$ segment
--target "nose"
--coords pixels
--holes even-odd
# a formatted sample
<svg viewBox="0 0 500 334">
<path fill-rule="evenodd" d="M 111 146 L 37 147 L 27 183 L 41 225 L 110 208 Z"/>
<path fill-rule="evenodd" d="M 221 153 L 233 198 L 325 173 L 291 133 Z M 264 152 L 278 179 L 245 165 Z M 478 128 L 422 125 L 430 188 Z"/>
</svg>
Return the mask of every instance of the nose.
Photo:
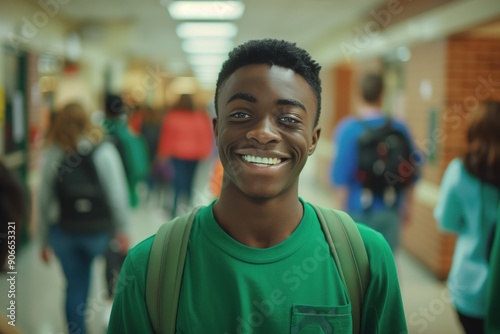
<svg viewBox="0 0 500 334">
<path fill-rule="evenodd" d="M 280 139 L 280 137 L 275 126 L 272 121 L 269 117 L 265 117 L 258 122 L 256 122 L 254 127 L 247 132 L 247 139 L 256 141 L 260 144 L 265 144 L 273 142 L 278 142 Z"/>
</svg>

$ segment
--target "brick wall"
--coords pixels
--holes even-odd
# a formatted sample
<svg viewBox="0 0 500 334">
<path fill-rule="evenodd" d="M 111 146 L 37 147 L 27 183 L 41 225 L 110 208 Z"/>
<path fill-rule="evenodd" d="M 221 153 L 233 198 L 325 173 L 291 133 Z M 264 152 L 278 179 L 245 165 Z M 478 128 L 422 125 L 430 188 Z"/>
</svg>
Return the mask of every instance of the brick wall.
<svg viewBox="0 0 500 334">
<path fill-rule="evenodd" d="M 465 132 L 468 116 L 477 109 L 482 101 L 488 98 L 500 99 L 500 86 L 494 87 L 491 82 L 500 82 L 500 39 L 484 38 L 472 36 L 461 35 L 451 37 L 443 41 L 430 43 L 412 48 L 412 59 L 407 63 L 406 74 L 406 87 L 407 117 L 410 127 L 427 158 L 422 177 L 411 211 L 411 223 L 403 232 L 403 245 L 419 259 L 440 279 L 445 279 L 449 271 L 455 240 L 452 235 L 440 233 L 437 228 L 432 213 L 443 173 L 450 160 L 463 153 Z M 424 98 L 421 93 L 422 81 L 432 88 L 431 97 Z M 435 146 L 435 155 L 430 156 L 432 144 Z"/>
<path fill-rule="evenodd" d="M 447 47 L 447 74 L 445 119 L 445 130 L 449 138 L 443 148 L 441 164 L 444 169 L 450 160 L 462 153 L 465 142 L 465 130 L 468 118 L 479 106 L 482 101 L 492 98 L 500 101 L 500 39 L 473 37 L 465 35 L 450 38 Z"/>
</svg>

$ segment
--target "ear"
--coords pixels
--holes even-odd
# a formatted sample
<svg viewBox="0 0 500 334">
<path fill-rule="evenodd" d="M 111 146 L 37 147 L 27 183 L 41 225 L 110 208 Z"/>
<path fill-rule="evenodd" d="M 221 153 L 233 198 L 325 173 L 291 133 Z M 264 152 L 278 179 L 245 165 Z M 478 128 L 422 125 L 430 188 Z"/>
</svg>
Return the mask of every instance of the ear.
<svg viewBox="0 0 500 334">
<path fill-rule="evenodd" d="M 321 132 L 321 128 L 317 127 L 313 130 L 312 136 L 312 140 L 308 150 L 308 154 L 309 156 L 313 154 L 315 150 L 320 137 Z"/>
<path fill-rule="evenodd" d="M 212 120 L 213 131 L 215 139 L 216 144 L 217 143 L 218 137 L 218 118 L 216 117 L 215 116 Z"/>
</svg>

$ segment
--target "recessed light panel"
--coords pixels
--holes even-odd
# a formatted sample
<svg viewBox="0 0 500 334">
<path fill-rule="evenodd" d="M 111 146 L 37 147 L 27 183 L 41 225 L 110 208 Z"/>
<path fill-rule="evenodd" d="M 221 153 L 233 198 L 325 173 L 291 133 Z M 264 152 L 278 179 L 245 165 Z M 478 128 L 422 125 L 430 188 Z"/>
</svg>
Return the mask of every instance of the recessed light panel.
<svg viewBox="0 0 500 334">
<path fill-rule="evenodd" d="M 240 18 L 243 14 L 244 10 L 244 4 L 239 1 L 171 1 L 167 6 L 170 15 L 173 19 L 184 20 L 231 20 Z"/>
<path fill-rule="evenodd" d="M 207 37 L 232 38 L 236 36 L 238 30 L 235 24 L 227 22 L 215 22 L 211 23 L 205 22 L 186 22 L 178 25 L 176 29 L 177 36 L 182 39 L 188 38 Z"/>
</svg>

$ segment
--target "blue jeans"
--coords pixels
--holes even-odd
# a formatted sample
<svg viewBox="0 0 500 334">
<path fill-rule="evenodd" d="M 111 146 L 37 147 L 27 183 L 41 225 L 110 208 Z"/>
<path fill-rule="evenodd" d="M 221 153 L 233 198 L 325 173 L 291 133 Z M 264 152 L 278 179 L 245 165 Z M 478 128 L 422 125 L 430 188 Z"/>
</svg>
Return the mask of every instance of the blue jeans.
<svg viewBox="0 0 500 334">
<path fill-rule="evenodd" d="M 397 209 L 386 209 L 384 210 L 378 210 L 356 213 L 351 213 L 350 215 L 354 221 L 368 226 L 381 233 L 384 237 L 393 251 L 395 251 L 399 245 L 401 220 L 400 215 Z"/>
<path fill-rule="evenodd" d="M 111 233 L 79 234 L 70 233 L 63 231 L 57 224 L 50 229 L 50 243 L 56 255 L 59 259 L 67 282 L 66 291 L 66 301 L 65 310 L 70 333 L 86 334 L 85 317 L 86 304 L 89 290 L 91 273 L 91 265 L 96 256 L 103 255 L 111 238 Z"/>
<path fill-rule="evenodd" d="M 189 204 L 191 200 L 192 191 L 195 174 L 199 161 L 197 160 L 184 160 L 173 158 L 171 159 L 174 170 L 174 178 L 173 182 L 175 194 L 174 195 L 172 214 L 174 217 L 177 215 L 178 207 L 178 203 L 181 196 L 185 197 L 187 204 Z"/>
</svg>

